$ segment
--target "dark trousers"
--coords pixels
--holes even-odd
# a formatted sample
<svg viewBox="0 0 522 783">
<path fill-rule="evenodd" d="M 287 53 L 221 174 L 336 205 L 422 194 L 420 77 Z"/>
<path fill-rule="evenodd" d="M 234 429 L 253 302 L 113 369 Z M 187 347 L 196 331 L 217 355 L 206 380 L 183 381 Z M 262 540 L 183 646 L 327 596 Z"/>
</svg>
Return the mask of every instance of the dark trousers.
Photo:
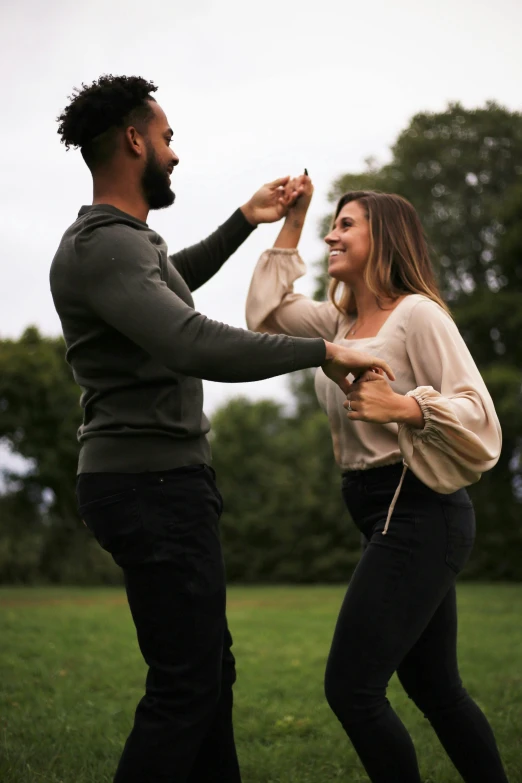
<svg viewBox="0 0 522 783">
<path fill-rule="evenodd" d="M 219 532 L 222 503 L 211 467 L 200 465 L 158 473 L 124 474 L 83 474 L 78 477 L 77 491 L 80 514 L 101 545 L 123 569 L 127 594 L 140 648 L 148 667 L 146 692 L 137 707 L 133 728 L 127 741 L 114 779 L 116 783 L 241 783 L 232 727 L 232 686 L 235 681 L 235 662 L 231 650 L 232 640 L 226 624 L 225 574 Z"/>
<path fill-rule="evenodd" d="M 340 612 L 327 665 L 325 687 L 328 702 L 344 728 L 373 783 L 421 783 L 414 746 L 408 733 L 386 698 L 388 682 L 395 671 L 408 695 L 431 723 L 452 762 L 466 783 L 503 783 L 507 781 L 492 731 L 484 715 L 462 686 L 457 663 L 457 620 L 455 580 L 471 553 L 475 532 L 474 510 L 465 489 L 446 496 L 433 492 L 408 471 L 386 535 L 382 535 L 388 509 L 400 479 L 402 465 L 348 473 L 343 476 L 343 495 L 355 523 L 368 542 L 352 578 Z"/>
</svg>

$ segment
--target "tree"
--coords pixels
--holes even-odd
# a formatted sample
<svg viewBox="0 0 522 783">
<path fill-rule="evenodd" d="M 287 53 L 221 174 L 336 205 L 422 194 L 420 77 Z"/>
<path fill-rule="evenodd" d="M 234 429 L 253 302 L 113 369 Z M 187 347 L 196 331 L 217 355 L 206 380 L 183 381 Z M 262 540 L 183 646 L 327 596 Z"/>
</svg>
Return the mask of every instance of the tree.
<svg viewBox="0 0 522 783">
<path fill-rule="evenodd" d="M 75 494 L 75 483 L 78 455 L 77 430 L 82 418 L 79 402 L 79 390 L 65 361 L 65 346 L 63 338 L 43 338 L 35 327 L 29 327 L 19 340 L 0 340 L 0 438 L 16 453 L 27 459 L 32 466 L 25 475 L 7 474 L 7 494 L 0 499 L 0 581 L 26 581 L 111 582 L 120 581 L 119 571 L 106 554 L 92 541 L 78 517 Z"/>
<path fill-rule="evenodd" d="M 222 523 L 225 558 L 229 580 L 246 582 L 312 582 L 347 581 L 358 557 L 359 539 L 349 520 L 341 499 L 339 472 L 333 460 L 329 428 L 326 417 L 321 412 L 285 414 L 281 406 L 271 401 L 253 402 L 239 397 L 221 408 L 213 417 L 212 444 L 214 463 L 224 503 Z"/>
<path fill-rule="evenodd" d="M 41 492 L 37 502 L 42 502 L 44 490 L 50 490 L 53 496 L 50 503 L 50 510 L 65 520 L 76 515 L 74 487 L 78 455 L 78 446 L 75 435 L 82 419 L 78 388 L 65 361 L 65 346 L 63 338 L 43 338 L 35 327 L 29 327 L 19 340 L 4 340 L 0 342 L 0 438 L 5 439 L 15 452 L 34 463 L 35 468 L 19 480 L 24 486 L 33 486 L 33 492 Z"/>
</svg>

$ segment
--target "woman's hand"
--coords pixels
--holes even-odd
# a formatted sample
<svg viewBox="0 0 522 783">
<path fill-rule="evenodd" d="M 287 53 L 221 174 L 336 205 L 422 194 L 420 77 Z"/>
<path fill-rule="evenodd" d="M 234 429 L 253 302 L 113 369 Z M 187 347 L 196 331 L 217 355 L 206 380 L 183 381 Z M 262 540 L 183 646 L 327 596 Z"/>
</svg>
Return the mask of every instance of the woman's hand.
<svg viewBox="0 0 522 783">
<path fill-rule="evenodd" d="M 287 214 L 287 220 L 291 220 L 300 217 L 304 220 L 311 202 L 314 190 L 312 182 L 310 178 L 307 174 L 303 174 L 289 181 L 285 189 L 291 198 L 291 205 Z M 293 194 L 297 194 L 295 198 Z"/>
<path fill-rule="evenodd" d="M 379 423 L 392 423 L 409 424 L 420 429 L 424 428 L 424 417 L 418 402 L 412 397 L 408 397 L 395 393 L 391 388 L 382 371 L 369 371 L 352 384 L 347 395 L 347 399 L 343 406 L 348 410 L 347 417 L 352 420 Z"/>
<path fill-rule="evenodd" d="M 285 187 L 285 200 L 287 205 L 286 218 L 284 223 L 274 245 L 275 248 L 293 249 L 297 247 L 299 242 L 314 189 L 309 175 L 302 175 L 293 179 L 289 180 Z"/>
</svg>

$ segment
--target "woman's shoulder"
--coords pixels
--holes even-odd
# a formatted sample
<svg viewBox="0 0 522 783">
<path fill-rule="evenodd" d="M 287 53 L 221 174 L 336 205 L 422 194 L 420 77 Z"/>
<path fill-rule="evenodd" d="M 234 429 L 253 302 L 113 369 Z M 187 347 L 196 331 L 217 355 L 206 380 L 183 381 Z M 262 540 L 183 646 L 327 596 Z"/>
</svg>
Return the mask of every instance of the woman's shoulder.
<svg viewBox="0 0 522 783">
<path fill-rule="evenodd" d="M 409 301 L 407 311 L 405 315 L 404 324 L 406 334 L 408 338 L 413 338 L 421 341 L 431 335 L 452 335 L 456 329 L 455 323 L 450 313 L 440 304 L 427 296 L 419 294 L 413 294 L 407 297 Z"/>
<path fill-rule="evenodd" d="M 404 301 L 404 306 L 405 314 L 409 314 L 409 320 L 413 319 L 417 320 L 434 316 L 441 316 L 452 319 L 449 312 L 437 302 L 426 295 L 420 294 L 409 294 Z"/>
</svg>

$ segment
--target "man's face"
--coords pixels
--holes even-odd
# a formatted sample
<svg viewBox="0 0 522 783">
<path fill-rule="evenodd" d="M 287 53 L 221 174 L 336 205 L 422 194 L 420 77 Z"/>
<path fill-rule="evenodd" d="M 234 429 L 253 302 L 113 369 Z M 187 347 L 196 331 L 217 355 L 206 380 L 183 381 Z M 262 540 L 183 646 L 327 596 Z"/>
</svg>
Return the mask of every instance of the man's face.
<svg viewBox="0 0 522 783">
<path fill-rule="evenodd" d="M 146 140 L 147 157 L 142 176 L 142 186 L 143 192 L 150 209 L 155 210 L 169 207 L 174 201 L 175 195 L 170 186 L 174 167 L 179 163 L 179 159 L 170 146 L 172 140 L 173 132 L 162 109 L 155 102 L 151 102 L 151 107 L 154 113 L 153 119 L 148 122 Z"/>
</svg>

